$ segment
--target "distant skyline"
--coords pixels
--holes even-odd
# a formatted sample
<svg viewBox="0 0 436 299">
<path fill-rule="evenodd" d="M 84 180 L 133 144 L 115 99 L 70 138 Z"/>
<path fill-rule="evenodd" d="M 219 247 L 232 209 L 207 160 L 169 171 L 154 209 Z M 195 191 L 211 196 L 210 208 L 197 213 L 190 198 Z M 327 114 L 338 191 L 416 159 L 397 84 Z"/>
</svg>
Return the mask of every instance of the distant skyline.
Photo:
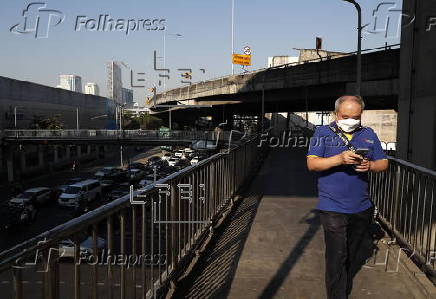
<svg viewBox="0 0 436 299">
<path fill-rule="evenodd" d="M 157 51 L 158 68 L 163 68 L 163 35 L 166 31 L 166 65 L 170 70 L 170 79 L 166 84 L 167 88 L 183 86 L 180 68 L 193 70 L 193 82 L 231 74 L 231 0 L 215 1 L 189 1 L 165 0 L 155 1 L 129 0 L 121 2 L 113 0 L 87 1 L 45 1 L 47 9 L 53 10 L 47 38 L 35 38 L 34 34 L 15 34 L 10 32 L 11 27 L 23 21 L 22 11 L 33 1 L 3 0 L 0 4 L 0 37 L 2 41 L 0 61 L 0 76 L 38 83 L 54 87 L 58 86 L 60 74 L 75 74 L 82 77 L 82 82 L 96 82 L 100 87 L 100 95 L 107 96 L 106 83 L 106 63 L 112 60 L 124 62 L 123 70 L 123 87 L 131 89 L 129 68 L 133 69 L 134 73 L 145 72 L 145 76 L 133 76 L 144 79 L 147 88 L 159 82 L 159 74 L 167 74 L 153 70 L 153 52 Z M 342 0 L 307 0 L 303 1 L 267 0 L 235 0 L 235 53 L 242 53 L 242 48 L 247 45 L 252 48 L 252 65 L 247 70 L 253 70 L 266 67 L 268 56 L 290 55 L 295 57 L 298 53 L 292 48 L 314 48 L 316 35 L 323 38 L 323 49 L 344 52 L 355 51 L 357 39 L 356 28 L 357 18 L 354 6 Z M 131 31 L 92 31 L 93 21 L 89 21 L 85 31 L 85 24 L 89 19 L 101 20 L 104 15 L 121 22 L 130 20 Z M 399 36 L 385 37 L 381 33 L 364 35 L 363 49 L 399 43 Z M 381 1 L 361 1 L 364 14 L 364 24 L 373 22 L 373 11 Z M 394 0 L 396 7 L 388 13 L 379 13 L 377 21 L 382 24 L 387 15 L 391 15 L 391 23 L 396 21 L 401 14 L 394 12 L 401 8 L 402 1 Z M 134 100 L 142 104 L 149 91 L 144 88 L 134 88 Z M 155 18 L 159 29 L 149 31 Z M 235 65 L 235 73 L 241 73 L 241 67 Z M 79 30 L 74 31 L 76 23 L 80 24 Z M 52 25 L 64 18 L 57 26 Z M 165 30 L 159 30 L 165 25 Z M 204 75 L 200 69 L 205 69 Z"/>
</svg>

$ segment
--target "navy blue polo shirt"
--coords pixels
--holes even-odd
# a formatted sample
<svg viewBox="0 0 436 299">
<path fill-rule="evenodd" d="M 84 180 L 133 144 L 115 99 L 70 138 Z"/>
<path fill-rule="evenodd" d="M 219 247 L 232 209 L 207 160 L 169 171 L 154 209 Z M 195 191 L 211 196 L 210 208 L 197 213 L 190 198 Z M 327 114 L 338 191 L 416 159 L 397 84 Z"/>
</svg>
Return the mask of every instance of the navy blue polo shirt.
<svg viewBox="0 0 436 299">
<path fill-rule="evenodd" d="M 368 172 L 356 172 L 352 165 L 340 165 L 318 173 L 318 182 L 319 202 L 316 209 L 345 213 L 357 213 L 365 210 L 372 206 L 368 193 Z M 317 127 L 311 139 L 307 156 L 329 157 L 337 155 L 348 149 L 342 139 L 331 130 L 328 125 Z M 352 136 L 347 136 L 351 144 L 356 148 L 367 148 L 369 151 L 367 157 L 370 161 L 385 159 L 387 158 L 381 146 L 381 144 L 375 132 L 370 127 L 360 127 L 353 132 Z M 336 122 L 332 122 L 331 125 L 336 126 Z"/>
</svg>

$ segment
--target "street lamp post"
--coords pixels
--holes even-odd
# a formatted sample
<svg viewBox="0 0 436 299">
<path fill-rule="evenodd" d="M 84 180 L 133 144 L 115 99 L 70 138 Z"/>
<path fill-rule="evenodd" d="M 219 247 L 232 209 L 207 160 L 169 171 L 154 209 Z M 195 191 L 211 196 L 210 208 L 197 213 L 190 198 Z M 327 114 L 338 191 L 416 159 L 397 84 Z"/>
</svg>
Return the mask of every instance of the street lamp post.
<svg viewBox="0 0 436 299">
<path fill-rule="evenodd" d="M 357 11 L 358 17 L 358 37 L 357 52 L 356 81 L 356 95 L 360 95 L 361 91 L 362 77 L 361 54 L 362 32 L 362 15 L 361 6 L 354 0 L 342 0 L 348 2 L 354 5 Z"/>
<path fill-rule="evenodd" d="M 163 43 L 163 49 L 164 47 L 163 54 L 163 62 L 164 70 L 166 67 L 166 38 L 167 34 L 168 36 L 182 37 L 182 35 L 178 33 L 174 34 L 168 33 L 168 35 L 164 30 Z M 164 92 L 166 89 L 166 77 L 164 77 L 164 82 L 163 80 L 164 86 Z"/>
<path fill-rule="evenodd" d="M 118 104 L 119 118 L 119 126 L 120 138 L 123 133 L 123 109 L 126 104 L 127 103 L 122 104 L 124 105 Z M 123 160 L 123 146 L 121 143 L 120 148 L 120 161 L 121 169 L 124 165 Z"/>
<path fill-rule="evenodd" d="M 14 127 L 16 131 L 17 128 L 17 108 L 19 107 L 15 106 L 14 109 Z"/>
<path fill-rule="evenodd" d="M 171 114 L 172 108 L 169 108 L 169 128 L 171 131 L 172 127 L 172 115 Z"/>
<path fill-rule="evenodd" d="M 232 0 L 231 9 L 231 55 L 233 56 L 234 52 L 234 0 Z M 233 58 L 232 59 L 231 65 L 232 67 L 232 75 L 234 75 L 234 69 Z"/>
<path fill-rule="evenodd" d="M 166 67 L 166 38 L 167 34 L 169 36 L 182 37 L 182 34 L 177 33 L 173 34 L 169 33 L 168 34 L 164 32 L 164 44 L 163 42 L 164 48 L 163 60 L 164 70 Z M 169 109 L 169 128 L 171 131 L 171 109 Z M 163 80 L 164 86 L 164 92 L 166 89 L 166 77 L 164 77 L 164 82 Z"/>
<path fill-rule="evenodd" d="M 76 107 L 76 130 L 79 130 L 79 109 L 80 108 Z"/>
</svg>

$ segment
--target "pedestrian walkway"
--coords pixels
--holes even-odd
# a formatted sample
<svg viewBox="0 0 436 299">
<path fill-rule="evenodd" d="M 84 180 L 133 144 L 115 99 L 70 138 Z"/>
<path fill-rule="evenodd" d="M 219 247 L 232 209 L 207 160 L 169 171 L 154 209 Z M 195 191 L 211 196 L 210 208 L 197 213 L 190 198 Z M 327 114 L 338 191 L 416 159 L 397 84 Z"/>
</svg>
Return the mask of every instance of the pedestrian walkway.
<svg viewBox="0 0 436 299">
<path fill-rule="evenodd" d="M 238 299 L 255 298 L 318 299 L 326 298 L 324 286 L 324 248 L 323 231 L 315 207 L 317 202 L 316 193 L 316 176 L 306 170 L 305 152 L 288 149 L 271 149 L 270 154 L 259 173 L 242 199 L 238 201 L 234 209 L 219 228 L 209 244 L 205 253 L 195 265 L 190 273 L 178 283 L 173 298 L 233 298 Z M 420 287 L 401 266 L 398 271 L 387 272 L 385 266 L 369 264 L 355 276 L 352 298 L 386 299 L 391 298 L 400 299 L 427 298 L 421 294 Z"/>
</svg>

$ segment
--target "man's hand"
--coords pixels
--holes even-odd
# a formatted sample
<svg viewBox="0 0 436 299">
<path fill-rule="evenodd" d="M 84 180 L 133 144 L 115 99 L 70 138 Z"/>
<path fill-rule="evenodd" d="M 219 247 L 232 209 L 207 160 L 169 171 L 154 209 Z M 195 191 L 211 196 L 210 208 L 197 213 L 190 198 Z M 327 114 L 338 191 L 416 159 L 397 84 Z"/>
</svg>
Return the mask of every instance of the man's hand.
<svg viewBox="0 0 436 299">
<path fill-rule="evenodd" d="M 367 159 L 363 159 L 361 163 L 355 166 L 355 170 L 358 172 L 368 172 L 370 169 L 370 163 Z"/>
<path fill-rule="evenodd" d="M 342 162 L 342 164 L 360 164 L 362 160 L 362 157 L 359 155 L 349 150 L 342 152 L 340 155 Z"/>
</svg>

